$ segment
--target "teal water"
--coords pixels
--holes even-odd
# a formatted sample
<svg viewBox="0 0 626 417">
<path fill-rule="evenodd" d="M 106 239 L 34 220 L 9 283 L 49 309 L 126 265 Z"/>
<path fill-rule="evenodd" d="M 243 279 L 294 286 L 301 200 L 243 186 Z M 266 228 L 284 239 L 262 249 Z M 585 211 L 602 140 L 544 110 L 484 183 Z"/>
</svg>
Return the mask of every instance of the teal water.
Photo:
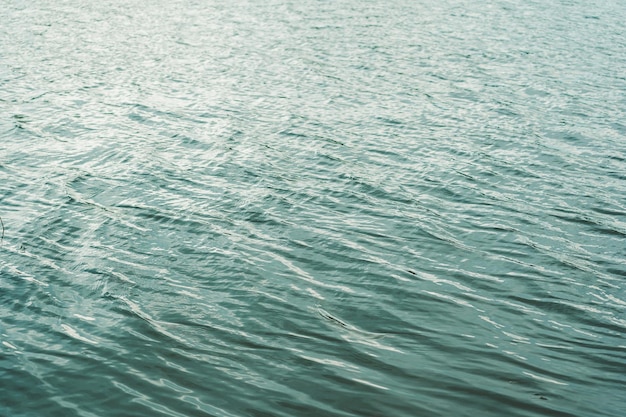
<svg viewBox="0 0 626 417">
<path fill-rule="evenodd" d="M 4 226 L 0 247 L 0 416 L 623 416 L 626 409 L 626 86 L 626 7 L 619 1 L 418 0 L 364 1 L 44 0 L 36 3 L 4 0 L 0 14 L 0 217 Z"/>
</svg>

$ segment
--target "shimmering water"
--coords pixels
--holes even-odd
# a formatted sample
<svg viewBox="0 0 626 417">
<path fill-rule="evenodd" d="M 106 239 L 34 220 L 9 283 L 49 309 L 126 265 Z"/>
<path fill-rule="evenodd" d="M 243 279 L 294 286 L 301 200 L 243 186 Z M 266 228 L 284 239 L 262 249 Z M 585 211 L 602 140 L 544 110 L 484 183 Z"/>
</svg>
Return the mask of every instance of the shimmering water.
<svg viewBox="0 0 626 417">
<path fill-rule="evenodd" d="M 623 416 L 626 409 L 626 105 L 626 8 L 621 1 L 412 0 L 370 1 L 51 0 L 32 2 L 4 0 L 0 13 L 0 217 L 4 226 L 0 247 L 0 416 Z"/>
</svg>

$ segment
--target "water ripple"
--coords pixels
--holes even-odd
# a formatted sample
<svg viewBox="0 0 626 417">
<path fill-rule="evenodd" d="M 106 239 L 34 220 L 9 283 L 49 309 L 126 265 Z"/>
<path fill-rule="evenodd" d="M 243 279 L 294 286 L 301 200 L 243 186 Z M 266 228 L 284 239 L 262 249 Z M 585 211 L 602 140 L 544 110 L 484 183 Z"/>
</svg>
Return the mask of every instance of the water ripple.
<svg viewBox="0 0 626 417">
<path fill-rule="evenodd" d="M 5 231 L 0 243 L 0 386 L 5 387 L 0 415 L 168 415 L 183 416 L 406 415 L 619 416 L 623 413 L 625 305 L 626 157 L 623 146 L 626 81 L 622 10 L 611 2 L 538 4 L 495 0 L 484 3 L 395 1 L 391 3 L 290 1 L 260 3 L 176 1 L 45 2 L 28 7 L 11 0 L 6 4 L 0 35 L 0 215 Z"/>
</svg>

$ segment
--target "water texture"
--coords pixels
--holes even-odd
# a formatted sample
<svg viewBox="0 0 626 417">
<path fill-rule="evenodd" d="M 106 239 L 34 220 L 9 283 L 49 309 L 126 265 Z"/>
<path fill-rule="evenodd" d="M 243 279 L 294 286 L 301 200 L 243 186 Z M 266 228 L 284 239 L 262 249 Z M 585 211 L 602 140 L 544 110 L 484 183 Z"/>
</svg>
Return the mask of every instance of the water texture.
<svg viewBox="0 0 626 417">
<path fill-rule="evenodd" d="M 626 409 L 626 99 L 626 9 L 622 1 L 412 0 L 265 1 L 119 0 L 3 1 L 0 13 L 0 217 L 4 226 L 0 247 L 0 416 L 17 416 L 623 416 Z"/>
</svg>

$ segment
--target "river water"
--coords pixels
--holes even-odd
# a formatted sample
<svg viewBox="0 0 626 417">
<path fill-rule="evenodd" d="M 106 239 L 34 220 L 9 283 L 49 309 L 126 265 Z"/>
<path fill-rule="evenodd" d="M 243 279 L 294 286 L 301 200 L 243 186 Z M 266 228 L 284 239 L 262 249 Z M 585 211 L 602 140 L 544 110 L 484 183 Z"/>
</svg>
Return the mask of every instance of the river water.
<svg viewBox="0 0 626 417">
<path fill-rule="evenodd" d="M 3 0 L 0 23 L 0 416 L 623 416 L 626 409 L 626 91 L 626 9 L 622 1 L 302 0 L 243 1 L 139 0 Z"/>
</svg>

